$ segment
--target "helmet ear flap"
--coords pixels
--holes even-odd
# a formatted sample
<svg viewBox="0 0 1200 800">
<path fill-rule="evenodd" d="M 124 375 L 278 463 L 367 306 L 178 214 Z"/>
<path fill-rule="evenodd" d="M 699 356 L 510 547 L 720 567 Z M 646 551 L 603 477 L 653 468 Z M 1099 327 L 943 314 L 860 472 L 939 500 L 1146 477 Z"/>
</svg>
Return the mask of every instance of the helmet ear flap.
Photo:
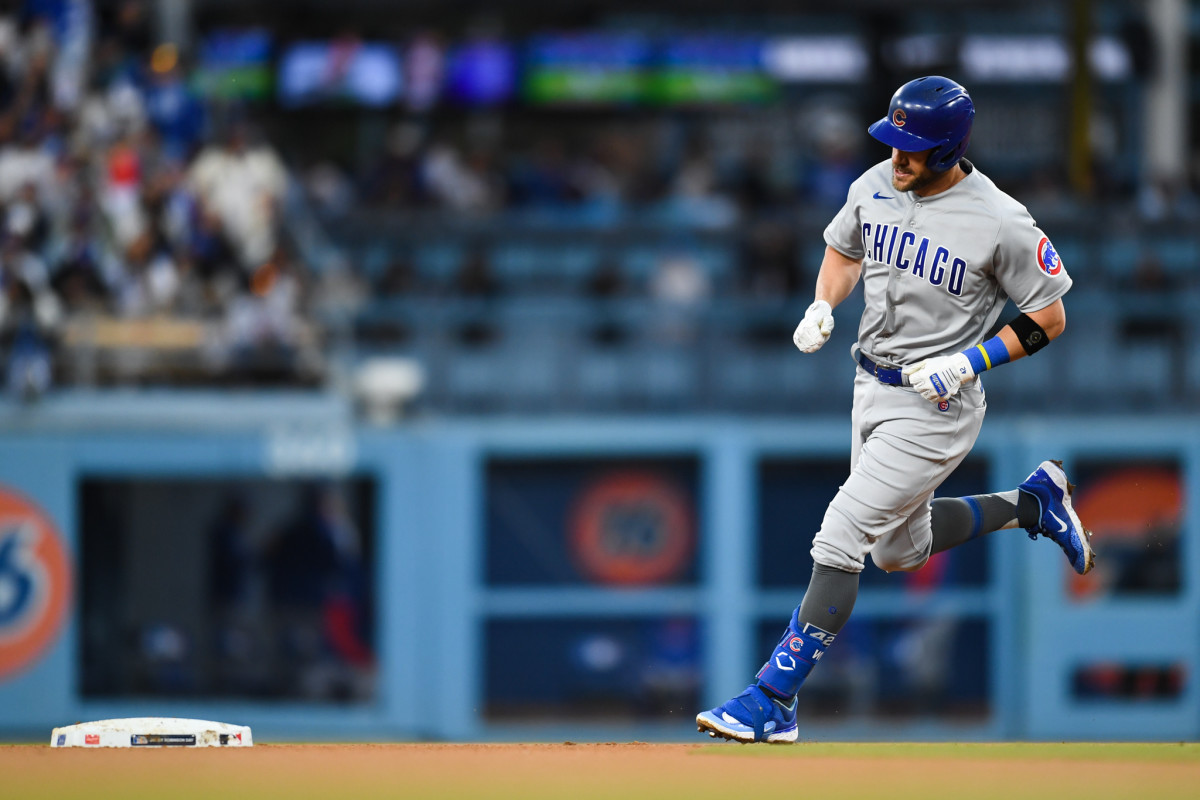
<svg viewBox="0 0 1200 800">
<path fill-rule="evenodd" d="M 957 142 L 947 142 L 941 145 L 932 153 L 928 163 L 933 170 L 939 172 L 952 168 L 964 155 L 969 142 L 970 135 L 969 133 Z"/>
</svg>

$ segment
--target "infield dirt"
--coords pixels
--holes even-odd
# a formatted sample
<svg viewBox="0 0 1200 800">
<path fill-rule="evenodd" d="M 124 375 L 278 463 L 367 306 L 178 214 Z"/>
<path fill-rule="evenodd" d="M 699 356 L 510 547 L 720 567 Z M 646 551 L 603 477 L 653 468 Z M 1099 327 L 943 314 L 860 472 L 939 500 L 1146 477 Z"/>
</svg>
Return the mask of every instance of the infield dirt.
<svg viewBox="0 0 1200 800">
<path fill-rule="evenodd" d="M 310 798 L 519 798 L 523 800 L 613 798 L 826 798 L 830 800 L 921 798 L 1055 800 L 1150 797 L 1159 800 L 1200 797 L 1200 746 L 1193 744 L 802 744 L 790 746 L 744 746 L 733 744 L 348 744 L 262 745 L 240 750 L 103 750 L 53 749 L 44 745 L 0 746 L 0 798 L 42 798 L 212 800 L 219 798 L 305 799 Z"/>
</svg>

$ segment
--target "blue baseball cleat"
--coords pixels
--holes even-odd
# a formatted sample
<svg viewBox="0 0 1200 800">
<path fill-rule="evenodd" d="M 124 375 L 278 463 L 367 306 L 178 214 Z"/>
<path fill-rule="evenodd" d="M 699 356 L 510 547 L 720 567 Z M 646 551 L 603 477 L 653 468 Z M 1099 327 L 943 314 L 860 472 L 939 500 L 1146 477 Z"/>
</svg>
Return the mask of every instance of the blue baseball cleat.
<svg viewBox="0 0 1200 800">
<path fill-rule="evenodd" d="M 1039 502 L 1040 514 L 1038 524 L 1025 529 L 1033 540 L 1040 534 L 1051 539 L 1061 547 L 1076 572 L 1082 575 L 1090 571 L 1094 564 L 1094 552 L 1090 544 L 1091 532 L 1084 527 L 1071 505 L 1071 495 L 1075 487 L 1068 481 L 1060 461 L 1045 461 L 1017 488 L 1022 492 L 1032 495 Z"/>
<path fill-rule="evenodd" d="M 798 732 L 796 717 L 797 700 L 794 696 L 788 706 L 756 685 L 748 686 L 746 691 L 722 705 L 697 715 L 696 720 L 699 732 L 707 732 L 711 737 L 743 742 L 791 743 L 797 740 Z"/>
</svg>

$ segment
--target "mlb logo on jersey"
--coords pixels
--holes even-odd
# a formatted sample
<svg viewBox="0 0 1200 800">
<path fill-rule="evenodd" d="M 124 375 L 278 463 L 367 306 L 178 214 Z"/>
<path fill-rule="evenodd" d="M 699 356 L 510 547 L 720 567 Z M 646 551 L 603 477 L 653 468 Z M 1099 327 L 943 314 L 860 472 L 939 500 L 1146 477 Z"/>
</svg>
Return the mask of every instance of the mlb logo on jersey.
<svg viewBox="0 0 1200 800">
<path fill-rule="evenodd" d="M 1037 261 L 1040 269 L 1047 275 L 1052 277 L 1058 275 L 1062 269 L 1062 265 L 1061 260 L 1054 247 L 1047 237 L 1042 237 L 1037 246 Z"/>
</svg>

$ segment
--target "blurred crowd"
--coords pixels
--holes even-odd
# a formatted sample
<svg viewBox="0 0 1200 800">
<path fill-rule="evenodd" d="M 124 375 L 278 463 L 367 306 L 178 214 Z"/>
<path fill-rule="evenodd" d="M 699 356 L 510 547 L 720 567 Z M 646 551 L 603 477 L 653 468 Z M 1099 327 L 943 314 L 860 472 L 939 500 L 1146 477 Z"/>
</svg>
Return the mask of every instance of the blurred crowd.
<svg viewBox="0 0 1200 800">
<path fill-rule="evenodd" d="M 69 345 L 109 338 L 132 344 L 193 344 L 203 357 L 195 369 L 202 381 L 297 382 L 303 360 L 314 361 L 313 274 L 285 229 L 292 172 L 244 107 L 198 95 L 175 45 L 156 43 L 148 2 L 125 0 L 112 4 L 27 2 L 20 13 L 0 18 L 0 338 L 8 393 L 25 398 L 40 396 L 54 381 L 137 382 L 145 376 L 146 358 L 132 352 L 102 375 L 94 363 L 65 365 L 55 355 Z M 823 121 L 815 131 L 803 163 L 780 163 L 779 132 L 790 142 L 799 128 L 776 112 L 695 135 L 694 126 L 637 119 L 579 120 L 549 128 L 536 119 L 505 126 L 486 116 L 440 130 L 422 115 L 395 124 L 355 170 L 318 155 L 300 167 L 302 199 L 325 216 L 374 209 L 478 218 L 499 212 L 542 211 L 577 225 L 615 223 L 641 211 L 670 226 L 726 229 L 748 212 L 768 214 L 790 208 L 802 196 L 810 202 L 836 204 L 862 163 L 846 134 L 850 116 L 825 108 L 811 112 Z M 754 291 L 790 293 L 796 286 L 796 241 L 783 224 L 766 224 L 748 230 L 746 286 Z M 481 250 L 465 262 L 443 291 L 469 297 L 491 292 L 488 253 Z M 707 295 L 702 276 L 677 260 L 666 264 L 653 286 L 669 294 Z M 352 291 L 407 292 L 413 284 L 402 263 L 375 286 L 352 285 Z M 615 296 L 620 275 L 606 264 L 593 276 L 589 293 Z M 172 324 L 182 320 L 202 322 L 201 327 Z"/>
<path fill-rule="evenodd" d="M 362 335 L 375 298 L 490 298 L 507 290 L 496 257 L 513 222 L 541 231 L 603 231 L 614 243 L 593 259 L 572 239 L 549 260 L 587 260 L 586 275 L 572 274 L 572 292 L 599 300 L 638 297 L 694 309 L 733 292 L 740 298 L 796 304 L 811 285 L 820 257 L 819 229 L 844 199 L 848 183 L 886 152 L 864 136 L 862 109 L 851 92 L 817 91 L 798 102 L 716 110 L 546 109 L 447 111 L 431 101 L 370 115 L 342 105 L 298 111 L 199 93 L 194 55 L 163 41 L 149 0 L 26 0 L 0 21 L 0 351 L 8 395 L 33 399 L 57 383 L 319 384 L 329 377 L 331 310 L 359 315 L 350 336 Z M 1100 104 L 1093 199 L 1124 198 L 1120 231 L 1136 244 L 1138 224 L 1171 226 L 1172 245 L 1192 246 L 1185 232 L 1200 210 L 1186 175 L 1131 184 L 1136 170 L 1122 161 L 1115 125 Z M 972 144 L 979 153 L 992 153 L 996 180 L 1041 216 L 1044 211 L 1092 220 L 1062 173 L 1002 168 L 1014 145 L 1002 131 Z M 1107 288 L 1168 293 L 1194 284 L 1175 252 L 1143 247 L 1117 259 Z M 431 270 L 416 257 L 437 228 L 465 227 L 452 262 Z M 347 219 L 368 220 L 359 237 L 404 240 L 372 268 L 340 230 Z M 631 270 L 620 236 L 636 228 L 660 245 L 652 267 Z M 598 302 L 592 341 L 620 342 L 624 334 Z M 696 244 L 707 233 L 721 238 L 721 267 L 703 264 Z M 492 342 L 495 333 L 485 319 L 459 330 L 458 343 Z M 786 344 L 788 335 L 775 320 L 750 336 Z M 357 35 L 339 31 L 338 47 L 353 48 Z M 1063 258 L 1078 252 L 1061 233 Z M 536 279 L 514 292 L 537 295 Z"/>
<path fill-rule="evenodd" d="M 726 226 L 743 213 L 767 213 L 795 207 L 799 203 L 837 206 L 844 200 L 848 184 L 867 166 L 855 114 L 834 102 L 817 102 L 802 114 L 761 108 L 698 119 L 658 115 L 619 117 L 560 114 L 551 125 L 544 119 L 501 120 L 487 117 L 454 126 L 416 117 L 393 126 L 360 170 L 346 169 L 329 160 L 318 161 L 305 172 L 305 184 L 317 204 L 332 214 L 356 207 L 416 210 L 441 210 L 467 215 L 483 215 L 499 211 L 541 210 L 561 213 L 564 221 L 600 223 L 619 220 L 628 211 L 660 211 L 662 221 L 710 227 Z"/>
<path fill-rule="evenodd" d="M 248 118 L 204 105 L 188 87 L 173 45 L 153 45 L 147 4 L 134 1 L 102 6 L 69 3 L 27 3 L 25 13 L 0 18 L 0 311 L 0 344 L 5 355 L 8 391 L 26 397 L 43 393 L 54 377 L 53 352 L 63 339 L 72 337 L 71 325 L 97 318 L 123 320 L 194 318 L 218 321 L 203 341 L 208 365 L 215 370 L 260 369 L 276 354 L 294 350 L 301 320 L 304 282 L 279 234 L 281 208 L 288 186 L 288 172 L 276 152 L 258 137 Z M 145 336 L 168 335 L 162 328 L 147 328 Z"/>
</svg>

